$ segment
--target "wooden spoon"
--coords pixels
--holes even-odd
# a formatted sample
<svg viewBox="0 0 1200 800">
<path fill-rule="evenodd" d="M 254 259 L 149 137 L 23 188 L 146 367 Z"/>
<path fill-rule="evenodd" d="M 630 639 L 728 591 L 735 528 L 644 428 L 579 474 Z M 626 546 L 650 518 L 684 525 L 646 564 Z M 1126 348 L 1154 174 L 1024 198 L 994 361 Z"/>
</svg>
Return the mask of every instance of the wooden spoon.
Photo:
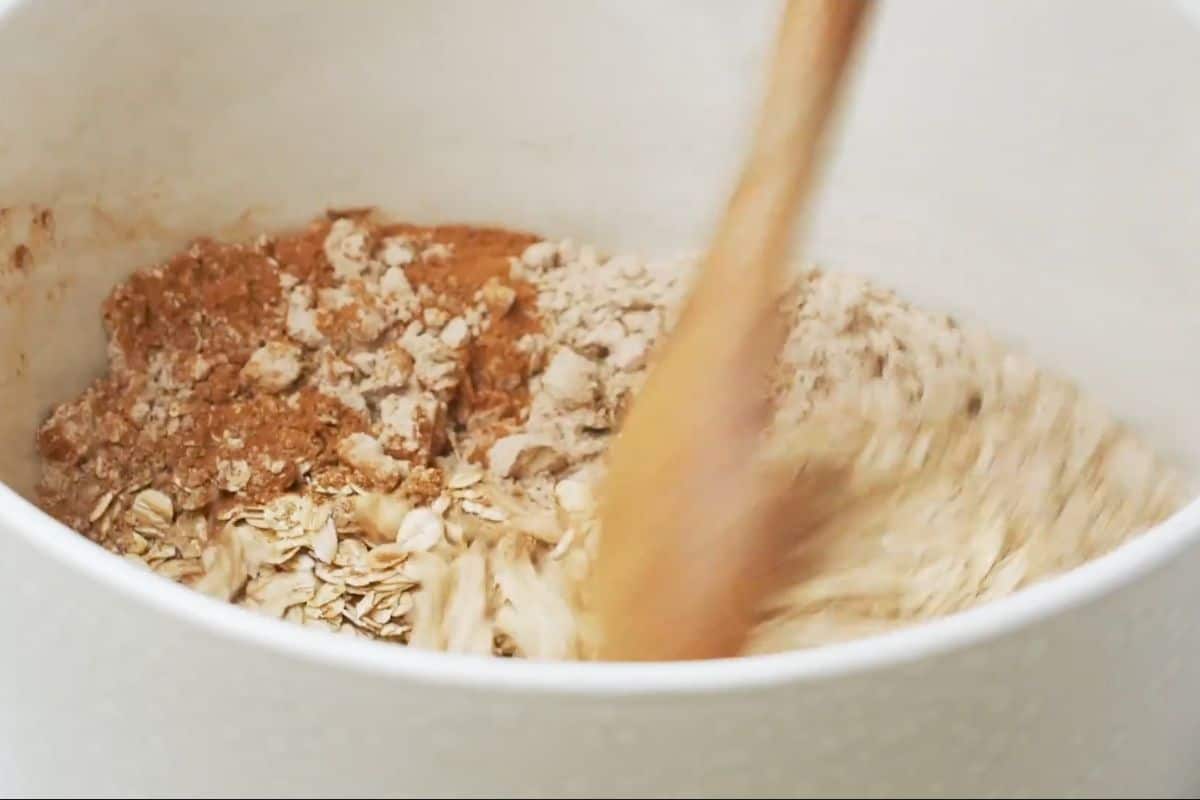
<svg viewBox="0 0 1200 800">
<path fill-rule="evenodd" d="M 747 162 L 678 324 L 661 351 L 612 451 L 600 509 L 603 535 L 589 590 L 602 635 L 600 657 L 611 660 L 675 660 L 733 656 L 742 647 L 788 537 L 779 535 L 781 518 L 797 510 L 795 489 L 765 477 L 758 465 L 759 437 L 769 419 L 769 374 L 785 333 L 777 310 L 793 229 L 815 182 L 821 144 L 870 0 L 789 0 L 782 20 L 761 117 Z"/>
</svg>

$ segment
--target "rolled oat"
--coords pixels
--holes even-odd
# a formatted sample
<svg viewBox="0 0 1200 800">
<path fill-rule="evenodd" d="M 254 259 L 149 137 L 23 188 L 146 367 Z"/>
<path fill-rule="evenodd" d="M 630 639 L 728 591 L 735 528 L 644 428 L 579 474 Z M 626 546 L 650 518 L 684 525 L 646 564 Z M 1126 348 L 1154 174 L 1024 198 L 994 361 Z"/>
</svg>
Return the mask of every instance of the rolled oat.
<svg viewBox="0 0 1200 800">
<path fill-rule="evenodd" d="M 430 228 L 386 223 L 366 213 L 333 214 L 298 233 L 240 245 L 201 240 L 165 264 L 136 273 L 116 288 L 104 306 L 110 371 L 78 398 L 56 408 L 39 431 L 42 506 L 104 547 L 207 594 L 300 624 L 425 648 L 536 658 L 588 658 L 594 650 L 584 582 L 599 533 L 594 509 L 606 448 L 687 288 L 692 261 L 651 261 L 507 231 L 457 226 Z M 776 374 L 776 415 L 766 454 L 798 472 L 840 469 L 823 523 L 797 544 L 807 572 L 774 600 L 749 648 L 756 652 L 807 646 L 857 636 L 964 609 L 1077 565 L 1165 518 L 1183 499 L 1173 475 L 1147 448 L 1076 390 L 980 333 L 913 307 L 887 291 L 852 276 L 805 272 L 784 301 L 791 331 Z"/>
</svg>

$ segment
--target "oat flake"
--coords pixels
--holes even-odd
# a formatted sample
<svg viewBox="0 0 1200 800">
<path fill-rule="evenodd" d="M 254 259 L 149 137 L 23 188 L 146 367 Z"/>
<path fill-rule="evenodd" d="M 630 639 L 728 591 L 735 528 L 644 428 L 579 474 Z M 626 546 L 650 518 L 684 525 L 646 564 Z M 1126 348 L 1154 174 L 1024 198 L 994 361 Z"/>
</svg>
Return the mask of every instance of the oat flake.
<svg viewBox="0 0 1200 800">
<path fill-rule="evenodd" d="M 686 293 L 695 260 L 646 261 L 631 255 L 606 256 L 591 246 L 492 229 L 398 225 L 365 213 L 344 213 L 288 235 L 236 245 L 202 240 L 163 265 L 138 272 L 113 290 L 104 308 L 110 371 L 76 399 L 56 407 L 39 432 L 42 507 L 102 546 L 211 596 L 314 629 L 430 648 L 532 658 L 589 658 L 596 648 L 586 614 L 586 576 L 600 534 L 594 497 L 603 477 L 603 455 Z M 774 380 L 775 417 L 763 456 L 805 476 L 837 471 L 823 525 L 803 538 L 815 570 L 774 597 L 748 649 L 757 653 L 805 647 L 879 632 L 995 599 L 1100 555 L 1167 517 L 1184 499 L 1175 475 L 1130 433 L 1072 386 L 972 328 L 913 307 L 891 292 L 853 276 L 812 270 L 800 274 L 783 303 L 790 331 Z"/>
</svg>

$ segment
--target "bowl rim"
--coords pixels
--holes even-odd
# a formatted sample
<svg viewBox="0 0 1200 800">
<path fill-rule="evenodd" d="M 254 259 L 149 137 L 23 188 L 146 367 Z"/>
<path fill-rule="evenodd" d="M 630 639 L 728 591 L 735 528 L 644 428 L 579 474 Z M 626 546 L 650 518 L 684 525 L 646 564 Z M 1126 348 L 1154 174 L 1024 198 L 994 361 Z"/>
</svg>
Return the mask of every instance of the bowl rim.
<svg viewBox="0 0 1200 800">
<path fill-rule="evenodd" d="M 1153 571 L 1200 538 L 1200 498 L 1194 498 L 1165 521 L 1090 562 L 1012 594 L 971 609 L 885 633 L 798 651 L 696 662 L 621 663 L 532 661 L 425 651 L 364 639 L 352 639 L 274 619 L 209 597 L 114 555 L 56 520 L 0 482 L 0 525 L 7 535 L 20 536 L 36 550 L 101 585 L 183 622 L 202 628 L 216 638 L 354 673 L 462 688 L 586 696 L 711 693 L 834 679 L 932 657 L 1005 635 L 1109 594 Z"/>
</svg>

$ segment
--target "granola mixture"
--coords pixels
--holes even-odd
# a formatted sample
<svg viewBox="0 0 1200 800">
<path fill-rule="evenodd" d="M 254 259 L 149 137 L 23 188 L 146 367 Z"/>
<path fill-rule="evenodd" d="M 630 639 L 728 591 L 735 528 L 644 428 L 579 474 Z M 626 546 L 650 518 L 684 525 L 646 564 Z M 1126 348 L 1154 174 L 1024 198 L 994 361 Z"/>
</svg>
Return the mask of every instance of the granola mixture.
<svg viewBox="0 0 1200 800">
<path fill-rule="evenodd" d="M 117 287 L 103 306 L 110 370 L 80 397 L 56 408 L 40 430 L 41 503 L 51 514 L 113 552 L 212 596 L 304 625 L 432 649 L 549 659 L 588 658 L 594 650 L 582 586 L 599 534 L 593 500 L 610 440 L 686 290 L 691 260 L 652 262 L 505 230 L 389 224 L 366 212 L 332 213 L 301 232 L 240 245 L 201 240 L 163 265 L 139 272 Z M 767 609 L 751 651 L 774 651 L 848 638 L 967 608 L 1093 558 L 1168 516 L 1183 500 L 1178 482 L 1150 450 L 1067 383 L 1044 373 L 991 339 L 850 275 L 804 272 L 784 301 L 792 330 L 777 373 L 772 454 L 800 468 L 837 467 L 846 475 L 834 514 L 801 544 L 807 571 Z"/>
</svg>

